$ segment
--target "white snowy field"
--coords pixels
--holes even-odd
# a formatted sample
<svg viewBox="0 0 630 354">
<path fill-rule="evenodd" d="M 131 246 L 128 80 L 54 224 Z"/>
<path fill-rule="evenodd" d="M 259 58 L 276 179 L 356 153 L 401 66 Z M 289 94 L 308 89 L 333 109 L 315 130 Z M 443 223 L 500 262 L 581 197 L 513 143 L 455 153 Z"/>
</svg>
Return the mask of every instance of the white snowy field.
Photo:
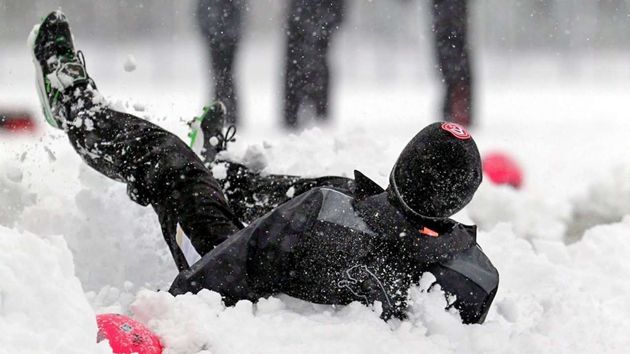
<svg viewBox="0 0 630 354">
<path fill-rule="evenodd" d="M 225 309 L 215 292 L 176 297 L 155 290 L 166 288 L 176 273 L 152 210 L 134 205 L 126 196 L 124 186 L 104 178 L 81 163 L 62 133 L 42 125 L 35 136 L 0 136 L 0 334 L 0 353 L 103 353 L 109 348 L 95 344 L 95 312 L 121 312 L 143 321 L 163 337 L 167 353 L 507 353 L 621 353 L 627 351 L 630 310 L 630 215 L 630 174 L 630 123 L 627 110 L 630 93 L 630 71 L 623 66 L 625 55 L 611 55 L 567 63 L 533 56 L 510 62 L 489 56 L 478 58 L 478 127 L 472 131 L 482 153 L 501 149 L 515 157 L 525 169 L 525 187 L 520 191 L 483 184 L 472 203 L 456 219 L 480 225 L 478 240 L 501 274 L 500 289 L 484 325 L 461 325 L 456 314 L 445 312 L 442 294 L 437 291 L 426 293 L 424 283 L 413 291 L 409 321 L 385 323 L 378 318 L 378 310 L 355 304 L 344 307 L 314 305 L 281 296 Z M 440 87 L 424 75 L 408 78 L 402 69 L 431 73 L 429 63 L 411 63 L 400 58 L 394 77 L 377 73 L 375 60 L 359 50 L 335 57 L 339 78 L 334 88 L 334 123 L 289 134 L 278 128 L 280 49 L 272 42 L 269 49 L 260 44 L 246 47 L 239 67 L 245 125 L 229 153 L 237 157 L 261 152 L 267 161 L 266 172 L 310 175 L 347 174 L 358 168 L 385 186 L 390 167 L 407 140 L 437 115 Z M 189 41 L 169 49 L 169 55 L 155 55 L 157 49 L 111 43 L 86 46 L 77 35 L 78 46 L 85 50 L 89 70 L 102 92 L 115 106 L 146 117 L 185 138 L 186 123 L 205 103 L 202 51 Z M 15 45 L 12 56 L 0 58 L 0 109 L 24 106 L 38 112 L 30 59 L 24 46 Z M 129 55 L 134 55 L 135 71 L 125 71 Z M 571 65 L 583 68 L 579 75 L 571 75 Z"/>
</svg>

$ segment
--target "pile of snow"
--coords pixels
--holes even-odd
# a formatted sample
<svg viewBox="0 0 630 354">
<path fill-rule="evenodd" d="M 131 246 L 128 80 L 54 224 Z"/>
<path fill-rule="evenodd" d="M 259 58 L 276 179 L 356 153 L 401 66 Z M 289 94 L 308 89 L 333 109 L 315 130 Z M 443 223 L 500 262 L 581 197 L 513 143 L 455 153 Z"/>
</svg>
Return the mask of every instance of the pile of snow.
<svg viewBox="0 0 630 354">
<path fill-rule="evenodd" d="M 23 174 L 20 168 L 14 163 L 7 161 L 0 165 L 0 201 L 4 201 L 0 205 L 0 225 L 13 226 L 16 220 L 21 214 L 25 207 L 33 204 L 35 200 L 35 195 L 29 192 L 27 188 L 22 185 Z"/>
<path fill-rule="evenodd" d="M 83 292 L 80 281 L 74 274 L 74 266 L 71 254 L 61 236 L 43 239 L 27 232 L 21 234 L 0 225 L 0 334 L 0 351 L 4 353 L 112 353 L 106 342 L 97 345 L 95 341 L 97 330 L 94 310 L 90 306 Z"/>
<path fill-rule="evenodd" d="M 550 198 L 532 193 L 525 193 L 508 186 L 497 186 L 484 181 L 467 208 L 467 212 L 473 223 L 477 225 L 481 230 L 490 230 L 500 223 L 509 223 L 516 234 L 523 238 L 530 239 L 563 240 L 566 235 L 568 225 L 572 219 L 572 206 L 568 201 Z"/>
<path fill-rule="evenodd" d="M 541 353 L 545 352 L 566 353 L 619 352 L 630 344 L 628 336 L 630 307 L 624 296 L 630 292 L 630 267 L 624 259 L 630 252 L 630 217 L 619 224 L 597 227 L 586 233 L 583 240 L 568 247 L 558 240 L 538 240 L 533 244 L 516 236 L 508 224 L 501 224 L 489 233 L 480 233 L 479 242 L 501 272 L 501 284 L 493 306 L 484 325 L 461 325 L 456 311 L 444 312 L 445 298 L 439 289 L 426 290 L 432 279 L 432 275 L 425 275 L 419 286 L 411 290 L 411 306 L 408 320 L 384 322 L 379 319 L 379 308 L 371 309 L 356 303 L 343 307 L 315 305 L 284 296 L 262 300 L 256 304 L 241 300 L 235 307 L 225 308 L 218 294 L 207 291 L 175 297 L 163 292 L 141 291 L 131 309 L 137 318 L 153 327 L 162 337 L 167 348 L 174 353 L 311 353 L 333 352 L 354 353 L 416 353 L 420 352 L 443 353 Z"/>
<path fill-rule="evenodd" d="M 129 200 L 124 185 L 107 179 L 86 166 L 72 149 L 63 135 L 54 131 L 50 131 L 39 140 L 5 140 L 3 151 L 17 151 L 17 154 L 0 154 L 0 225 L 29 232 L 42 237 L 62 235 L 74 257 L 74 269 L 92 303 L 97 303 L 99 307 L 112 305 L 118 309 L 126 307 L 120 304 L 121 297 L 127 299 L 123 303 L 130 303 L 133 299 L 128 298 L 140 288 L 160 289 L 168 286 L 177 273 L 171 257 L 163 239 L 157 217 L 151 208 L 138 206 Z"/>
<path fill-rule="evenodd" d="M 626 215 L 630 215 L 630 165 L 626 164 L 621 164 L 608 171 L 593 183 L 586 189 L 576 196 L 574 202 L 573 223 L 568 231 L 568 235 L 572 240 L 579 238 L 586 229 L 598 224 L 618 222 Z"/>
<path fill-rule="evenodd" d="M 50 132 L 35 144 L 28 142 L 5 143 L 17 154 L 0 155 L 0 185 L 5 197 L 0 222 L 14 230 L 2 229 L 3 234 L 47 245 L 62 241 L 56 234 L 63 236 L 73 254 L 77 275 L 83 285 L 84 294 L 73 276 L 72 261 L 66 248 L 63 257 L 50 258 L 55 252 L 28 251 L 28 259 L 48 262 L 42 270 L 25 261 L 16 260 L 20 253 L 6 252 L 0 256 L 2 267 L 24 267 L 10 272 L 30 274 L 33 278 L 22 277 L 24 291 L 40 297 L 36 305 L 26 304 L 42 313 L 64 309 L 65 317 L 46 316 L 47 322 L 36 328 L 30 323 L 40 319 L 30 311 L 22 322 L 9 320 L 17 339 L 37 328 L 47 333 L 63 328 L 93 346 L 94 325 L 56 323 L 74 318 L 72 310 L 46 288 L 54 278 L 55 289 L 74 306 L 82 305 L 82 315 L 92 321 L 94 311 L 127 313 L 147 324 L 163 338 L 168 353 L 269 353 L 312 352 L 380 353 L 385 351 L 407 353 L 430 350 L 434 353 L 468 352 L 472 353 L 539 352 L 618 352 L 630 343 L 624 333 L 630 329 L 623 319 L 630 317 L 630 307 L 625 303 L 624 294 L 630 293 L 630 266 L 625 255 L 630 254 L 630 218 L 616 224 L 596 226 L 571 245 L 566 244 L 565 236 L 581 206 L 569 198 L 484 184 L 465 213 L 480 226 L 479 242 L 502 275 L 499 291 L 484 325 L 462 325 L 456 313 L 444 311 L 445 298 L 437 288 L 428 293 L 423 285 L 411 291 L 412 303 L 409 320 L 386 323 L 379 319 L 379 310 L 356 304 L 344 307 L 314 305 L 283 296 L 263 300 L 257 304 L 242 302 L 235 307 L 225 308 L 216 293 L 205 291 L 196 296 L 186 295 L 174 298 L 164 291 L 176 272 L 159 230 L 157 219 L 151 209 L 137 206 L 127 198 L 124 185 L 108 180 L 84 165 L 60 133 Z M 232 152 L 236 157 L 258 163 L 264 172 L 301 173 L 350 173 L 355 166 L 367 166 L 368 173 L 384 184 L 399 143 L 379 142 L 367 144 L 370 134 L 359 130 L 344 133 L 343 142 L 320 129 L 311 129 L 300 135 L 291 135 L 266 143 L 247 144 L 247 139 L 241 139 Z M 587 191 L 610 190 L 624 175 L 616 171 L 609 185 L 603 182 L 585 192 L 584 206 L 613 199 L 610 193 Z M 51 276 L 55 269 L 65 269 L 75 283 L 68 284 Z M 620 218 L 623 208 L 609 207 L 604 213 Z M 62 340 L 62 335 L 42 338 L 42 346 L 54 345 L 51 338 Z M 356 146 L 366 146 L 371 155 L 362 155 Z M 26 311 L 20 307 L 10 304 L 11 311 Z M 366 165 L 375 155 L 379 164 Z M 15 164 L 25 152 L 26 158 Z M 3 308 L 10 307 L 3 298 Z M 3 250 L 17 248 L 4 245 Z"/>
<path fill-rule="evenodd" d="M 620 164 L 589 183 L 587 187 L 574 195 L 564 199 L 556 198 L 540 193 L 519 191 L 507 186 L 498 186 L 487 183 L 483 183 L 466 210 L 471 220 L 482 230 L 489 230 L 501 223 L 509 223 L 519 237 L 530 239 L 563 240 L 568 243 L 578 241 L 588 229 L 597 225 L 620 222 L 624 216 L 630 215 L 630 164 Z"/>
</svg>

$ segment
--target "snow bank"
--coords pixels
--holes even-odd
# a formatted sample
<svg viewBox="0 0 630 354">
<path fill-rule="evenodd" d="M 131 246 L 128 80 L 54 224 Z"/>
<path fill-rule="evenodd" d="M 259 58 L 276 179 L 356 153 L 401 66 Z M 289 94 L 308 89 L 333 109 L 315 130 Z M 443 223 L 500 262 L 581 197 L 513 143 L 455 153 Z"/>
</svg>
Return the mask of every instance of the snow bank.
<svg viewBox="0 0 630 354">
<path fill-rule="evenodd" d="M 630 215 L 630 165 L 622 164 L 615 167 L 598 178 L 595 182 L 590 184 L 588 188 L 584 190 L 575 197 L 573 202 L 574 206 L 573 221 L 568 232 L 569 238 L 573 240 L 579 238 L 586 229 L 598 224 L 618 222 L 626 215 Z"/>
<path fill-rule="evenodd" d="M 441 347 L 425 337 L 430 330 L 419 323 L 405 322 L 385 323 L 379 317 L 379 310 L 374 311 L 358 303 L 343 307 L 316 305 L 287 297 L 265 299 L 254 305 L 248 301 L 241 301 L 235 307 L 225 308 L 216 292 L 204 291 L 195 296 L 189 294 L 174 298 L 168 294 L 145 291 L 140 293 L 132 308 L 138 318 L 151 324 L 163 337 L 168 353 L 336 353 L 351 353 L 416 352 L 424 350 L 436 350 Z M 423 319 L 436 315 L 431 327 L 437 329 L 459 323 L 457 315 L 436 310 L 445 306 L 443 293 L 435 291 L 417 302 L 418 314 Z"/>
<path fill-rule="evenodd" d="M 625 255 L 630 254 L 630 219 L 625 219 L 622 223 L 597 227 L 587 232 L 580 241 L 568 246 L 557 240 L 535 240 L 529 242 L 514 235 L 507 224 L 501 224 L 491 232 L 480 234 L 480 243 L 501 274 L 501 282 L 495 303 L 487 325 L 491 325 L 495 321 L 501 324 L 502 331 L 509 330 L 507 337 L 496 337 L 496 341 L 506 341 L 506 352 L 548 352 L 552 347 L 554 353 L 622 352 L 630 343 L 630 338 L 622 334 L 630 329 L 626 320 L 630 314 L 630 307 L 621 301 L 630 291 L 630 285 L 627 281 L 630 271 Z"/>
<path fill-rule="evenodd" d="M 532 193 L 526 193 L 508 186 L 497 186 L 484 181 L 466 209 L 471 220 L 482 230 L 487 231 L 493 229 L 498 223 L 507 223 L 511 224 L 514 232 L 520 237 L 530 239 L 563 240 L 566 234 L 568 225 L 572 220 L 572 206 L 568 201 Z"/>
<path fill-rule="evenodd" d="M 500 224 L 490 232 L 480 234 L 479 241 L 502 274 L 500 288 L 487 320 L 483 325 L 462 325 L 456 312 L 444 312 L 445 298 L 439 289 L 425 291 L 433 276 L 425 275 L 419 286 L 411 290 L 410 320 L 385 323 L 378 318 L 379 311 L 355 303 L 345 307 L 338 307 L 309 304 L 286 296 L 261 300 L 257 305 L 244 300 L 231 308 L 224 308 L 218 294 L 204 290 L 196 296 L 189 294 L 173 298 L 169 293 L 141 291 L 131 308 L 137 318 L 149 324 L 163 337 L 168 353 L 385 353 L 548 353 L 619 353 L 630 344 L 628 336 L 630 308 L 625 296 L 630 292 L 630 267 L 624 259 L 630 252 L 630 217 L 621 223 L 597 227 L 587 232 L 582 240 L 568 247 L 558 240 L 537 240 L 532 243 L 518 237 L 507 224 Z"/>
<path fill-rule="evenodd" d="M 484 181 L 466 210 L 471 220 L 483 230 L 490 230 L 500 223 L 510 223 L 517 236 L 528 239 L 563 240 L 568 243 L 578 241 L 589 228 L 597 225 L 620 222 L 624 216 L 630 215 L 630 164 L 619 164 L 588 183 L 587 187 L 574 194 L 562 198 L 552 195 L 523 190 L 516 190 L 507 186 L 496 186 Z"/>
<path fill-rule="evenodd" d="M 79 281 L 75 276 L 72 256 L 62 237 L 53 237 L 42 239 L 29 233 L 20 233 L 0 226 L 0 334 L 0 353 L 106 353 L 111 352 L 106 343 L 98 345 L 95 342 L 97 330 L 94 311 L 87 302 Z"/>
<path fill-rule="evenodd" d="M 430 351 L 434 353 L 553 353 L 623 352 L 630 342 L 625 334 L 630 328 L 624 321 L 630 314 L 624 295 L 630 293 L 626 279 L 630 278 L 627 256 L 630 252 L 630 221 L 594 227 L 573 244 L 567 245 L 564 238 L 575 219 L 575 211 L 585 207 L 562 194 L 544 195 L 525 189 L 520 191 L 484 184 L 466 211 L 480 226 L 479 242 L 501 273 L 499 292 L 485 324 L 467 326 L 460 323 L 456 314 L 443 311 L 445 299 L 439 291 L 425 292 L 421 286 L 413 291 L 409 321 L 385 323 L 378 318 L 378 311 L 356 304 L 345 307 L 320 306 L 285 297 L 271 298 L 254 305 L 244 301 L 234 308 L 224 308 L 217 294 L 208 292 L 174 298 L 167 293 L 152 291 L 166 286 L 174 278 L 175 270 L 160 234 L 158 223 L 150 208 L 139 207 L 128 199 L 123 185 L 110 181 L 83 165 L 64 138 L 52 133 L 43 137 L 39 145 L 9 145 L 17 154 L 0 156 L 4 218 L 0 222 L 17 230 L 32 232 L 46 239 L 37 242 L 48 246 L 60 239 L 48 235 L 62 234 L 73 254 L 78 276 L 88 293 L 83 296 L 75 280 L 69 284 L 55 280 L 49 273 L 72 266 L 69 256 L 50 259 L 50 251 L 42 258 L 52 262 L 36 272 L 15 259 L 14 251 L 0 255 L 1 265 L 24 266 L 19 272 L 31 274 L 34 278 L 21 278 L 21 285 L 41 298 L 32 307 L 38 311 L 24 315 L 23 323 L 45 319 L 38 332 L 50 333 L 66 328 L 64 336 L 93 331 L 79 321 L 72 325 L 56 322 L 55 315 L 37 319 L 38 314 L 53 312 L 62 300 L 46 295 L 51 282 L 75 306 L 89 302 L 97 311 L 130 313 L 161 334 L 169 353 L 310 353 L 319 352 L 368 353 Z M 295 172 L 307 174 L 348 173 L 356 166 L 367 166 L 368 173 L 383 184 L 398 148 L 393 142 L 383 141 L 368 146 L 369 154 L 360 154 L 370 137 L 370 133 L 354 130 L 340 139 L 312 128 L 301 135 L 290 135 L 253 148 L 242 138 L 237 154 L 265 166 L 264 172 Z M 584 191 L 583 205 L 608 204 L 602 213 L 620 219 L 624 209 L 616 204 L 613 184 L 624 178 L 624 172 L 611 172 L 610 181 Z M 70 320 L 74 315 L 71 308 L 58 321 Z M 62 340 L 63 335 L 44 335 L 41 343 L 51 338 Z M 2 229 L 2 234 L 16 235 L 29 233 Z M 28 154 L 21 164 L 16 163 L 24 151 Z M 11 304 L 11 311 L 22 311 L 21 307 Z M 29 251 L 33 258 L 41 252 Z M 93 346 L 91 333 L 88 344 Z"/>
<path fill-rule="evenodd" d="M 17 154 L 0 154 L 0 225 L 27 231 L 40 236 L 62 235 L 74 257 L 76 273 L 86 291 L 102 292 L 104 287 L 124 288 L 127 283 L 134 284 L 126 288 L 135 292 L 139 287 L 158 288 L 165 287 L 176 274 L 170 254 L 163 240 L 157 218 L 152 209 L 139 206 L 131 201 L 126 194 L 125 186 L 100 175 L 82 163 L 65 138 L 55 131 L 51 131 L 39 141 L 6 141 L 7 146 Z M 108 295 L 94 296 L 89 299 L 98 299 L 100 305 L 111 305 L 120 299 L 108 290 Z"/>
<path fill-rule="evenodd" d="M 23 174 L 20 168 L 15 163 L 5 162 L 0 164 L 0 202 L 0 225 L 13 226 L 18 218 L 26 207 L 33 204 L 35 200 L 35 195 L 29 192 L 21 183 L 23 179 Z"/>
</svg>

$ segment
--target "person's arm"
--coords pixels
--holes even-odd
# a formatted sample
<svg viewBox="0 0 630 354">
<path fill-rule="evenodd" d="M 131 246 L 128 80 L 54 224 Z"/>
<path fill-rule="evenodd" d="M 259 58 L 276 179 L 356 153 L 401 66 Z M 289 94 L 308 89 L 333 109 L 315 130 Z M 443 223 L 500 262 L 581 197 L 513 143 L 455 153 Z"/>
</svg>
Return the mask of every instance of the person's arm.
<svg viewBox="0 0 630 354">
<path fill-rule="evenodd" d="M 469 249 L 456 255 L 453 259 L 430 266 L 427 270 L 435 276 L 438 283 L 445 292 L 455 295 L 457 299 L 452 305 L 459 310 L 463 323 L 482 323 L 485 319 L 498 288 L 499 278 L 498 272 L 477 244 Z"/>
</svg>

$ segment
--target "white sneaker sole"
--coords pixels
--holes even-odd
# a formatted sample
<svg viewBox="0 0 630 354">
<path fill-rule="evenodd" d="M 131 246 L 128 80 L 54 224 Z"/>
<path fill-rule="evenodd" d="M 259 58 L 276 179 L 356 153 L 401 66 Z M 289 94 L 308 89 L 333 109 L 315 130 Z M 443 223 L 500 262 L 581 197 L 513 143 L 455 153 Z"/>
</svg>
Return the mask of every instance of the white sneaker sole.
<svg viewBox="0 0 630 354">
<path fill-rule="evenodd" d="M 38 32 L 40 25 L 35 25 L 28 37 L 27 43 L 29 47 L 32 57 L 36 72 L 36 86 L 38 94 L 42 108 L 42 112 L 48 124 L 55 128 L 60 128 L 55 119 L 54 118 L 48 96 L 46 92 L 43 72 L 38 60 L 35 56 L 34 50 L 35 42 Z"/>
</svg>

